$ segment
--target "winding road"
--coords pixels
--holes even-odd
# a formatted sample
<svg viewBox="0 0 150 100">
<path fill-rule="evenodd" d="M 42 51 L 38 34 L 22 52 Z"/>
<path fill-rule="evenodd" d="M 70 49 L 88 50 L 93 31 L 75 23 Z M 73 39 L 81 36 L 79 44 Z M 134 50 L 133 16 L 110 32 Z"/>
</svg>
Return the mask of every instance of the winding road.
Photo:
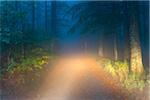
<svg viewBox="0 0 150 100">
<path fill-rule="evenodd" d="M 69 57 L 63 57 L 57 61 L 57 62 L 53 67 L 47 74 L 45 80 L 38 91 L 37 92 L 38 96 L 33 98 L 33 100 L 126 100 L 126 98 L 122 92 L 120 86 L 114 81 L 113 81 L 111 77 L 105 73 L 101 67 L 96 63 L 96 60 L 91 57 L 87 56 L 71 56 Z"/>
</svg>

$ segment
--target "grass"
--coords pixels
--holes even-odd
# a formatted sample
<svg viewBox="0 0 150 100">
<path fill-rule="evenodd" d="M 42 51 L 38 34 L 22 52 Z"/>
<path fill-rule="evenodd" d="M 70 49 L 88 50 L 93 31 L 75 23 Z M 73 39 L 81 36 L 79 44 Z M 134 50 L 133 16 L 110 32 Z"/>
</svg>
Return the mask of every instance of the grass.
<svg viewBox="0 0 150 100">
<path fill-rule="evenodd" d="M 137 73 L 131 73 L 129 70 L 129 65 L 128 61 L 124 60 L 126 61 L 122 61 L 118 60 L 116 61 L 108 59 L 103 58 L 99 60 L 98 59 L 98 63 L 102 66 L 103 66 L 104 70 L 111 75 L 114 79 L 118 81 L 119 84 L 120 82 L 122 86 L 126 89 L 131 91 L 132 90 L 138 89 L 138 90 L 142 91 L 145 87 L 150 85 L 150 80 L 148 78 L 148 74 L 147 76 L 145 72 L 143 75 L 141 75 Z"/>
<path fill-rule="evenodd" d="M 11 61 L 8 65 L 7 72 L 8 70 L 8 73 L 12 74 L 17 71 L 20 72 L 26 72 L 34 70 L 39 70 L 43 68 L 44 67 L 43 65 L 48 63 L 49 59 L 51 56 L 49 53 L 40 48 L 35 48 L 37 49 L 33 49 L 27 57 L 23 59 L 20 59 L 19 63 L 14 61 L 12 58 Z"/>
<path fill-rule="evenodd" d="M 45 68 L 46 64 L 48 64 L 48 63 L 52 58 L 53 60 L 53 56 L 48 50 L 40 48 L 34 48 L 36 49 L 32 49 L 25 58 L 17 57 L 21 59 L 11 59 L 7 66 L 7 69 L 5 70 L 5 74 L 1 75 L 1 80 L 6 80 L 8 84 L 9 87 L 9 85 L 12 86 L 27 84 L 25 83 L 30 81 L 32 82 L 38 80 L 39 77 L 40 79 L 41 73 Z"/>
</svg>

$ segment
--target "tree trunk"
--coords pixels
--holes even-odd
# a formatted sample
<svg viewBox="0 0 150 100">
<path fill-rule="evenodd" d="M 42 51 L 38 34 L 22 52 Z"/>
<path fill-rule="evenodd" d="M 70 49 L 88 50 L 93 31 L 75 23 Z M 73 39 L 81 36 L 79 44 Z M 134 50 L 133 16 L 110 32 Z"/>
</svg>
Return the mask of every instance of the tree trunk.
<svg viewBox="0 0 150 100">
<path fill-rule="evenodd" d="M 87 43 L 85 39 L 84 44 L 84 53 L 87 53 Z"/>
<path fill-rule="evenodd" d="M 56 33 L 56 25 L 57 21 L 56 10 L 57 6 L 56 8 L 56 1 L 51 1 L 51 26 L 52 34 L 55 35 Z"/>
<path fill-rule="evenodd" d="M 98 56 L 103 57 L 103 34 L 101 34 L 100 39 L 100 41 L 98 51 Z"/>
<path fill-rule="evenodd" d="M 103 57 L 103 45 L 101 44 L 98 49 L 98 55 L 99 57 Z"/>
<path fill-rule="evenodd" d="M 46 37 L 47 35 L 47 1 L 45 1 L 45 27 Z"/>
<path fill-rule="evenodd" d="M 134 6 L 135 7 L 131 7 L 130 18 L 130 64 L 131 72 L 136 73 L 142 74 L 144 71 L 142 60 L 142 57 L 140 44 L 139 35 L 138 20 L 137 8 Z M 133 6 L 132 4 L 131 6 Z"/>
<path fill-rule="evenodd" d="M 117 60 L 118 60 L 118 54 L 117 41 L 117 33 L 114 33 L 114 59 Z"/>
<path fill-rule="evenodd" d="M 32 30 L 34 33 L 35 29 L 35 1 L 32 1 Z"/>
<path fill-rule="evenodd" d="M 129 33 L 129 29 L 128 24 L 127 22 L 126 24 L 127 20 L 125 20 L 124 25 L 124 34 L 125 38 L 124 43 L 124 55 L 123 59 L 126 60 L 130 61 L 129 60 L 130 58 L 130 48 L 129 37 L 130 39 Z"/>
<path fill-rule="evenodd" d="M 51 41 L 50 45 L 50 49 L 53 54 L 54 52 L 54 41 Z"/>
<path fill-rule="evenodd" d="M 20 24 L 19 31 L 21 31 L 22 40 L 21 43 L 21 49 L 20 47 L 21 51 L 21 54 L 22 58 L 25 58 L 26 49 L 24 43 L 25 45 L 24 41 L 25 43 L 24 39 L 25 41 L 24 36 L 25 38 L 24 29 L 24 20 L 25 19 L 21 18 L 20 17 L 19 26 Z M 18 10 L 19 12 L 23 12 L 22 5 L 22 3 L 17 1 L 15 2 L 18 2 L 18 6 L 16 3 L 16 8 L 20 8 Z M 20 5 L 20 6 L 19 7 L 19 5 Z M 17 24 L 17 23 L 16 22 L 16 24 Z M 15 48 L 16 48 L 16 47 L 15 46 Z"/>
<path fill-rule="evenodd" d="M 129 63 L 130 55 L 130 49 L 129 36 L 130 38 L 129 33 L 129 21 L 128 23 L 129 19 L 128 6 L 127 2 L 123 2 L 125 3 L 124 8 L 124 14 L 123 18 L 124 32 L 124 39 L 125 37 L 124 44 L 124 54 L 123 59 L 128 61 Z"/>
<path fill-rule="evenodd" d="M 57 23 L 57 17 L 56 13 L 57 5 L 56 1 L 51 1 L 51 37 L 55 38 L 54 39 L 51 44 L 51 49 L 54 54 L 54 51 L 56 43 L 56 39 L 55 39 L 57 35 L 56 27 Z"/>
</svg>

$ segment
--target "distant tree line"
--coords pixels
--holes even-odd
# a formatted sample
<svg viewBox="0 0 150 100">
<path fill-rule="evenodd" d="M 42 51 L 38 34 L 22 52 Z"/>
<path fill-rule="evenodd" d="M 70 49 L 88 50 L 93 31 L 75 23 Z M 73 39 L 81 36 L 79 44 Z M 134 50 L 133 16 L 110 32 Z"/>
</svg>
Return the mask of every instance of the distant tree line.
<svg viewBox="0 0 150 100">
<path fill-rule="evenodd" d="M 98 34 L 99 38 L 99 44 L 97 49 L 99 57 L 110 57 L 114 59 L 115 60 L 127 60 L 130 64 L 130 71 L 136 73 L 142 73 L 144 72 L 144 68 L 142 58 L 143 51 L 142 53 L 143 48 L 140 47 L 142 46 L 141 42 L 146 41 L 148 41 L 140 38 L 142 32 L 141 30 L 147 30 L 147 32 L 142 36 L 146 37 L 148 33 L 148 28 L 143 26 L 144 29 L 139 28 L 147 21 L 143 17 L 144 15 L 146 19 L 149 16 L 145 16 L 145 12 L 146 13 L 148 14 L 147 10 L 148 8 L 147 2 L 139 2 L 135 1 L 131 2 L 126 1 L 106 2 L 100 2 L 96 1 L 98 2 L 84 2 L 74 5 L 70 11 L 71 14 L 73 18 L 76 18 L 77 22 L 74 24 L 70 30 L 71 32 L 75 32 L 76 31 L 80 28 L 80 33 L 84 35 L 89 34 Z M 108 45 L 109 46 L 112 44 L 114 48 L 109 51 L 113 51 L 113 57 L 109 55 L 107 50 L 109 49 Z M 107 44 L 107 48 L 105 44 L 108 40 L 107 38 L 109 34 L 110 35 L 111 35 L 113 39 L 111 41 L 110 45 Z M 87 41 L 85 41 L 85 49 L 86 49 L 88 45 Z M 147 44 L 142 44 L 145 45 Z M 143 58 L 145 57 L 144 55 Z"/>
</svg>

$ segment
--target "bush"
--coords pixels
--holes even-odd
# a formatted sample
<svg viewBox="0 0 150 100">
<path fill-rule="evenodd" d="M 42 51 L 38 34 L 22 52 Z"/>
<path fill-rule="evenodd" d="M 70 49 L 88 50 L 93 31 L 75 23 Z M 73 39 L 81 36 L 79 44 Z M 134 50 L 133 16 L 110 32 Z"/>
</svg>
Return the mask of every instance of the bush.
<svg viewBox="0 0 150 100">
<path fill-rule="evenodd" d="M 126 61 L 118 61 L 120 60 L 114 61 L 115 60 L 105 59 L 104 58 L 102 59 L 97 62 L 101 65 L 99 66 L 103 66 L 104 70 L 108 73 L 115 79 L 121 83 L 121 85 L 125 88 L 129 90 L 134 89 L 138 89 L 142 90 L 146 85 L 147 84 L 149 83 L 149 80 L 146 78 L 144 74 L 142 75 L 141 75 L 137 73 L 132 73 L 130 72 L 129 74 L 129 63 Z"/>
<path fill-rule="evenodd" d="M 103 65 L 104 64 L 103 66 L 105 71 L 109 73 L 110 75 L 111 73 L 111 76 L 115 78 L 116 79 L 117 79 L 121 82 L 122 82 L 127 79 L 129 72 L 128 66 L 129 66 L 128 62 L 126 61 L 114 61 L 107 59 L 102 61 L 104 61 Z"/>
<path fill-rule="evenodd" d="M 134 73 L 130 73 L 132 74 L 129 74 L 127 79 L 125 80 L 123 84 L 125 88 L 127 88 L 129 90 L 134 89 L 138 89 L 143 90 L 144 86 L 145 88 L 146 83 L 147 82 L 143 80 L 145 79 L 141 78 L 142 77 L 138 75 L 140 74 Z"/>
<path fill-rule="evenodd" d="M 26 57 L 27 58 L 21 58 L 19 62 L 17 62 L 12 59 L 11 60 L 9 64 L 8 63 L 8 67 L 7 70 L 9 74 L 12 74 L 16 72 L 24 73 L 30 71 L 39 70 L 45 67 L 42 65 L 47 64 L 48 64 L 49 59 L 51 56 L 52 55 L 45 50 L 41 48 L 36 48 L 32 50 L 31 51 Z"/>
</svg>

